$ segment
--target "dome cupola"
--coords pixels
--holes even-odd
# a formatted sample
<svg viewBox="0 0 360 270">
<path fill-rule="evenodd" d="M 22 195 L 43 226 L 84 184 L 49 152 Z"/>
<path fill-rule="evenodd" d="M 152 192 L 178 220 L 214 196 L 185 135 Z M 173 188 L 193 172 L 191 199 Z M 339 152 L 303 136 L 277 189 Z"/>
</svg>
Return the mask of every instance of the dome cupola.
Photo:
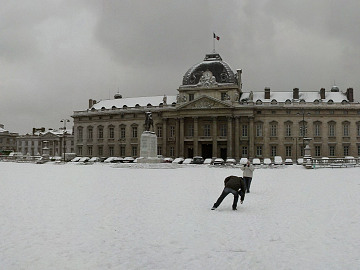
<svg viewBox="0 0 360 270">
<path fill-rule="evenodd" d="M 206 55 L 203 61 L 193 66 L 186 72 L 184 76 L 182 85 L 198 85 L 204 72 L 211 73 L 215 80 L 219 84 L 237 84 L 238 82 L 236 77 L 234 73 L 226 62 L 222 61 L 221 56 L 217 53 L 206 54 Z"/>
</svg>

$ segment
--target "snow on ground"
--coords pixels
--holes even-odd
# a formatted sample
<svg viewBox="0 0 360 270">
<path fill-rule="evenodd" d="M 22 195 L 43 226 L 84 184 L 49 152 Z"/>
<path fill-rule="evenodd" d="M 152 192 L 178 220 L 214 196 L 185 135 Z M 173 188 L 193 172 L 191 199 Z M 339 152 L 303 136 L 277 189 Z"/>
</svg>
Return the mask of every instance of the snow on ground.
<svg viewBox="0 0 360 270">
<path fill-rule="evenodd" d="M 360 168 L 307 170 L 300 166 L 272 169 L 256 169 L 250 194 L 246 195 L 244 204 L 238 206 L 238 211 L 231 211 L 232 195 L 228 196 L 217 210 L 211 211 L 211 207 L 222 191 L 224 178 L 229 175 L 242 175 L 239 168 L 216 168 L 205 166 L 171 166 L 167 169 L 120 167 L 108 164 L 82 165 L 26 164 L 6 162 L 0 162 L 0 268 L 9 270 L 28 269 L 241 269 L 359 269 L 360 233 L 360 181 L 358 177 Z"/>
</svg>

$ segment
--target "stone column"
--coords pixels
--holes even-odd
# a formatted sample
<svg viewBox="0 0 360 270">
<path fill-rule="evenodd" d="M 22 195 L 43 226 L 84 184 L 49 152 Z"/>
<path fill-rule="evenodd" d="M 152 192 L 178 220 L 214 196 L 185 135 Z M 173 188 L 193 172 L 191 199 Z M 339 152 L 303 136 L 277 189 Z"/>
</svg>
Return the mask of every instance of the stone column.
<svg viewBox="0 0 360 270">
<path fill-rule="evenodd" d="M 235 139 L 234 137 L 235 143 L 235 159 L 238 160 L 240 159 L 240 147 L 239 143 L 240 133 L 240 127 L 239 125 L 240 117 L 235 117 Z"/>
<path fill-rule="evenodd" d="M 199 155 L 198 148 L 198 117 L 193 117 L 194 125 L 193 144 L 194 142 L 194 156 L 198 156 Z"/>
<path fill-rule="evenodd" d="M 179 152 L 180 144 L 180 120 L 178 117 L 175 122 L 176 123 L 175 130 L 175 141 L 176 145 L 175 150 L 175 156 L 178 157 L 179 157 L 180 150 Z"/>
<path fill-rule="evenodd" d="M 168 155 L 167 152 L 167 118 L 164 118 L 163 121 L 163 126 L 162 137 L 163 141 L 162 142 L 162 152 L 164 157 L 166 157 Z"/>
<path fill-rule="evenodd" d="M 213 151 L 212 155 L 213 157 L 217 157 L 217 118 L 215 117 L 213 117 L 213 128 L 212 126 L 213 132 Z"/>
<path fill-rule="evenodd" d="M 179 137 L 179 145 L 180 149 L 179 156 L 184 157 L 184 118 L 180 118 L 180 129 L 179 134 L 180 132 Z"/>
<path fill-rule="evenodd" d="M 255 148 L 254 143 L 255 134 L 254 129 L 254 117 L 250 116 L 252 117 L 249 117 L 249 149 L 249 156 L 247 157 L 251 158 L 255 157 L 255 153 L 254 148 Z"/>
<path fill-rule="evenodd" d="M 228 131 L 227 142 L 227 158 L 233 158 L 233 150 L 232 148 L 233 142 L 232 129 L 233 131 L 232 124 L 232 117 L 228 117 L 227 119 L 228 123 L 228 128 L 227 126 Z"/>
</svg>

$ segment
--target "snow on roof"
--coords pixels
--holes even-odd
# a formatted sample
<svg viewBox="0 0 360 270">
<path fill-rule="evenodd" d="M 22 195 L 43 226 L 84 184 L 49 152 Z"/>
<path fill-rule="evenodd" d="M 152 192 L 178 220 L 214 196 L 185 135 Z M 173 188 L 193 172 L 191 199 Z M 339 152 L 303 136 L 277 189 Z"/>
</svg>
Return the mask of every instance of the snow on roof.
<svg viewBox="0 0 360 270">
<path fill-rule="evenodd" d="M 0 128 L 0 133 L 8 132 L 8 131 L 2 128 Z"/>
<path fill-rule="evenodd" d="M 284 102 L 287 100 L 293 100 L 293 92 L 277 92 L 271 91 L 270 94 L 270 99 L 265 99 L 265 95 L 264 92 L 253 92 L 253 101 L 255 102 L 258 100 L 262 100 L 260 101 L 267 102 L 265 101 L 272 102 L 270 101 L 275 100 L 278 102 Z M 345 94 L 340 92 L 325 92 L 325 99 L 322 99 L 323 102 L 329 102 L 327 101 L 331 100 L 334 102 L 341 102 L 344 100 L 348 100 Z M 314 91 L 310 92 L 308 91 L 306 92 L 299 92 L 299 100 L 304 100 L 307 102 L 313 102 L 316 100 L 321 100 L 319 91 Z M 249 98 L 250 93 L 243 93 L 241 99 L 245 99 Z"/>
<path fill-rule="evenodd" d="M 148 97 L 144 97 L 126 98 L 117 99 L 105 100 L 100 101 L 91 107 L 98 110 L 104 107 L 106 109 L 110 109 L 114 106 L 117 108 L 123 108 L 124 105 L 128 107 L 135 107 L 137 104 L 142 107 L 146 107 L 149 103 L 153 106 L 159 106 L 160 103 L 163 103 L 164 96 L 152 96 Z M 166 96 L 166 102 L 167 104 L 171 104 L 176 101 L 176 96 Z"/>
</svg>

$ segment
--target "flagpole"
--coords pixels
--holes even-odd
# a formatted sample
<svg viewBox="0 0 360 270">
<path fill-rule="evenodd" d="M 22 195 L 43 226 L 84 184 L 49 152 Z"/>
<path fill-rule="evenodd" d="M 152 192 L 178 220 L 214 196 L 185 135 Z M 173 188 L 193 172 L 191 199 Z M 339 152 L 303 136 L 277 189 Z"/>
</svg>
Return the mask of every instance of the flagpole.
<svg viewBox="0 0 360 270">
<path fill-rule="evenodd" d="M 215 53 L 215 39 L 214 35 L 215 35 L 213 31 L 213 53 Z"/>
</svg>

